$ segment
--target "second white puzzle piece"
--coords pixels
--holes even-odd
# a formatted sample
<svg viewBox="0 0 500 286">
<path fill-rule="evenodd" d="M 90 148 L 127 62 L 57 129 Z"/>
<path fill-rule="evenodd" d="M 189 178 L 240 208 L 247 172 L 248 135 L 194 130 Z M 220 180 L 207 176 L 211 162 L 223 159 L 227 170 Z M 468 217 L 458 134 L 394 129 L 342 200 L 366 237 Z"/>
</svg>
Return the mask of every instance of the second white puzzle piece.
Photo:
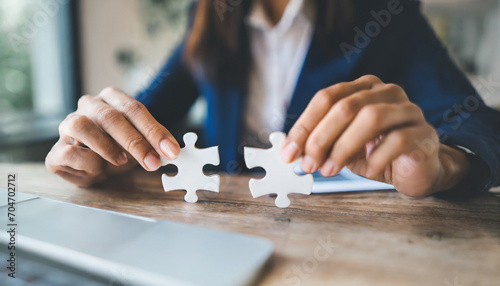
<svg viewBox="0 0 500 286">
<path fill-rule="evenodd" d="M 286 137 L 285 133 L 279 132 L 275 132 L 270 135 L 270 140 L 273 146 L 271 149 L 262 149 L 245 147 L 244 152 L 245 162 L 248 168 L 263 167 L 266 172 L 266 176 L 259 180 L 251 179 L 249 185 L 253 198 L 268 194 L 277 194 L 275 205 L 281 208 L 286 208 L 291 204 L 287 194 L 294 193 L 298 193 L 306 195 L 311 194 L 313 183 L 313 176 L 309 174 L 303 176 L 296 174 L 294 168 L 298 163 L 300 159 L 294 162 L 287 164 L 282 161 L 280 153 Z"/>
<path fill-rule="evenodd" d="M 196 194 L 196 190 L 203 190 L 215 192 L 219 192 L 219 186 L 220 180 L 219 175 L 212 175 L 208 176 L 203 173 L 203 167 L 208 164 L 217 166 L 220 163 L 218 147 L 217 146 L 204 149 L 199 149 L 194 146 L 199 136 L 191 132 L 184 134 L 183 139 L 186 146 L 180 150 L 178 158 L 174 160 L 167 160 L 161 157 L 162 166 L 172 164 L 176 166 L 178 170 L 177 175 L 172 177 L 165 174 L 162 175 L 162 184 L 165 192 L 176 190 L 186 190 L 185 201 L 192 203 L 197 202 L 198 198 Z"/>
</svg>

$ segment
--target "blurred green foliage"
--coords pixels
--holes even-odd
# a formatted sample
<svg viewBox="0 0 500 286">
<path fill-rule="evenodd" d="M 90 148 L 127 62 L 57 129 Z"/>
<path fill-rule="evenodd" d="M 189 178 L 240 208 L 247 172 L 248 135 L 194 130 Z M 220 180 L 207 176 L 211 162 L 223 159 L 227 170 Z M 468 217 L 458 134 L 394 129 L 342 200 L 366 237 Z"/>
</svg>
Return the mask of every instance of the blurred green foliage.
<svg viewBox="0 0 500 286">
<path fill-rule="evenodd" d="M 33 104 L 33 100 L 31 82 L 31 70 L 29 44 L 20 44 L 15 42 L 14 38 L 22 35 L 23 24 L 28 17 L 29 10 L 22 10 L 23 16 L 12 23 L 12 21 L 7 20 L 9 9 L 13 5 L 0 5 L 0 115 L 21 110 L 28 110 L 32 108 Z"/>
<path fill-rule="evenodd" d="M 173 26 L 185 25 L 187 11 L 193 1 L 191 0 L 136 0 L 141 12 L 141 16 L 147 32 L 153 38 L 158 32 L 163 30 L 168 26 L 172 27 Z"/>
</svg>

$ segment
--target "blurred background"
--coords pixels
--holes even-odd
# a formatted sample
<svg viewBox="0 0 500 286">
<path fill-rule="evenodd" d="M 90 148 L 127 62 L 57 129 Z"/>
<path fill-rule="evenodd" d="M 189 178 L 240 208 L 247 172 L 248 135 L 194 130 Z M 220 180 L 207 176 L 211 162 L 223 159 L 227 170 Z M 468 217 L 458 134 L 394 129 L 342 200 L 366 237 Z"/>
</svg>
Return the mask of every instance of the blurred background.
<svg viewBox="0 0 500 286">
<path fill-rule="evenodd" d="M 185 29 L 187 9 L 192 1 L 186 0 L 0 0 L 0 162 L 42 161 L 58 137 L 57 125 L 66 115 L 75 109 L 77 100 L 83 94 L 96 94 L 106 86 L 117 87 L 132 95 L 145 88 L 162 66 L 172 49 L 180 41 Z M 489 106 L 500 109 L 500 0 L 423 0 L 424 12 L 457 63 L 467 73 Z M 204 102 L 198 101 L 190 115 L 195 123 L 203 120 Z"/>
</svg>

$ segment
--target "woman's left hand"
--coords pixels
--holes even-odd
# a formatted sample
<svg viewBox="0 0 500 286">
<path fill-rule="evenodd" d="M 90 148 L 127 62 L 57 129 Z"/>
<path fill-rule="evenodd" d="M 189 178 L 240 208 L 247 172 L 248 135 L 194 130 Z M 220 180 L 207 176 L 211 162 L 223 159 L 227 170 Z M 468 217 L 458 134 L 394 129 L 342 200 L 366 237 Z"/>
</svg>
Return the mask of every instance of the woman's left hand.
<svg viewBox="0 0 500 286">
<path fill-rule="evenodd" d="M 355 173 L 371 179 L 393 184 L 398 191 L 410 196 L 425 196 L 454 187 L 468 171 L 468 160 L 464 153 L 440 143 L 437 133 L 432 126 L 427 123 L 421 109 L 415 104 L 411 103 L 403 89 L 397 85 L 384 83 L 375 76 L 368 75 L 351 82 L 337 84 L 319 91 L 314 97 L 290 131 L 281 154 L 285 162 L 290 162 L 304 154 L 301 166 L 304 171 L 310 173 L 320 170 L 322 176 L 333 176 L 346 166 Z"/>
</svg>

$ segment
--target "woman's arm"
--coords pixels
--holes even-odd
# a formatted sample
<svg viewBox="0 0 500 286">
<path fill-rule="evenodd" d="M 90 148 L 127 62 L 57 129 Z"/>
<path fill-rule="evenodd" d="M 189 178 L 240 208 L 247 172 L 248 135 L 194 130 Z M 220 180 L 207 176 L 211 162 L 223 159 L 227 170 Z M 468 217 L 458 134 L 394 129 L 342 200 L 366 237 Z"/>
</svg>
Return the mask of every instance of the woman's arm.
<svg viewBox="0 0 500 286">
<path fill-rule="evenodd" d="M 60 138 L 47 156 L 46 165 L 49 170 L 67 180 L 79 186 L 89 186 L 99 182 L 113 175 L 127 170 L 139 163 L 145 170 L 154 171 L 160 167 L 160 156 L 171 159 L 175 158 L 180 150 L 178 143 L 165 126 L 172 129 L 187 112 L 198 95 L 197 87 L 183 63 L 181 54 L 182 46 L 180 46 L 148 88 L 138 96 L 137 100 L 114 88 L 106 88 L 97 96 L 85 95 L 78 101 L 78 109 L 64 120 L 59 126 Z"/>
<path fill-rule="evenodd" d="M 60 138 L 48 154 L 46 158 L 46 165 L 49 170 L 66 180 L 79 186 L 89 186 L 105 179 L 109 176 L 132 166 L 137 162 L 145 169 L 149 171 L 155 171 L 161 166 L 160 155 L 166 158 L 173 159 L 179 154 L 180 148 L 177 142 L 167 129 L 153 118 L 143 104 L 114 88 L 106 88 L 97 96 L 86 95 L 80 98 L 77 110 L 69 115 L 59 126 Z"/>
<path fill-rule="evenodd" d="M 493 186 L 500 183 L 500 113 L 486 106 L 479 94 L 483 96 L 491 96 L 490 89 L 497 88 L 489 76 L 484 78 L 478 92 L 474 88 L 464 74 L 455 65 L 444 47 L 436 36 L 422 14 L 416 11 L 406 22 L 408 32 L 404 39 L 407 44 L 406 48 L 408 51 L 401 64 L 404 68 L 401 72 L 403 79 L 401 83 L 411 100 L 422 108 L 428 122 L 434 126 L 441 142 L 458 150 L 465 152 L 470 163 L 469 171 L 460 182 L 444 194 L 452 196 L 469 196 L 488 190 Z"/>
<path fill-rule="evenodd" d="M 319 169 L 325 175 L 333 175 L 346 165 L 360 175 L 394 184 L 398 191 L 413 196 L 423 196 L 448 190 L 451 195 L 461 195 L 479 192 L 485 190 L 498 181 L 500 156 L 500 113 L 487 108 L 465 77 L 455 66 L 419 11 L 419 5 L 405 2 L 404 12 L 399 15 L 363 50 L 362 60 L 358 67 L 359 73 L 377 75 L 362 77 L 352 82 L 339 84 L 323 89 L 317 94 L 289 133 L 289 143 L 283 151 L 284 160 L 289 161 L 301 154 L 305 155 L 302 165 L 307 172 Z M 463 107 L 474 103 L 474 110 L 464 112 Z M 467 154 L 460 147 L 468 148 L 474 155 Z M 463 110 L 454 110 L 460 105 Z"/>
<path fill-rule="evenodd" d="M 123 172 L 139 164 L 148 171 L 157 170 L 161 165 L 160 156 L 170 159 L 175 159 L 181 149 L 174 137 L 164 126 L 175 128 L 180 119 L 184 117 L 189 108 L 198 96 L 198 88 L 189 70 L 184 63 L 182 55 L 183 43 L 175 49 L 172 55 L 150 85 L 135 99 L 114 88 L 106 88 L 98 96 L 85 95 L 78 101 L 78 109 L 64 120 L 59 126 L 60 138 L 46 157 L 46 165 L 49 170 L 70 182 L 79 186 L 89 186 L 99 182 L 115 174 Z M 190 15 L 191 19 L 196 5 L 192 5 Z"/>
<path fill-rule="evenodd" d="M 183 58 L 184 45 L 180 44 L 174 51 L 173 54 L 154 79 L 148 88 L 143 91 L 137 96 L 137 100 L 145 105 L 145 106 L 154 117 L 165 126 L 170 129 L 178 127 L 177 125 L 182 118 L 184 118 L 188 111 L 199 95 L 198 86 Z"/>
<path fill-rule="evenodd" d="M 285 162 L 291 162 L 298 156 L 305 154 L 301 166 L 304 171 L 310 173 L 320 170 L 322 176 L 333 176 L 346 166 L 354 172 L 368 178 L 393 184 L 399 192 L 412 196 L 420 197 L 443 191 L 457 184 L 468 170 L 469 166 L 465 154 L 439 143 L 438 135 L 433 127 L 427 123 L 421 109 L 409 100 L 403 89 L 397 85 L 384 83 L 376 76 L 368 75 L 351 82 L 340 83 L 324 89 L 317 93 L 289 132 L 288 140 L 282 152 Z M 424 143 L 426 148 L 421 148 Z"/>
</svg>

